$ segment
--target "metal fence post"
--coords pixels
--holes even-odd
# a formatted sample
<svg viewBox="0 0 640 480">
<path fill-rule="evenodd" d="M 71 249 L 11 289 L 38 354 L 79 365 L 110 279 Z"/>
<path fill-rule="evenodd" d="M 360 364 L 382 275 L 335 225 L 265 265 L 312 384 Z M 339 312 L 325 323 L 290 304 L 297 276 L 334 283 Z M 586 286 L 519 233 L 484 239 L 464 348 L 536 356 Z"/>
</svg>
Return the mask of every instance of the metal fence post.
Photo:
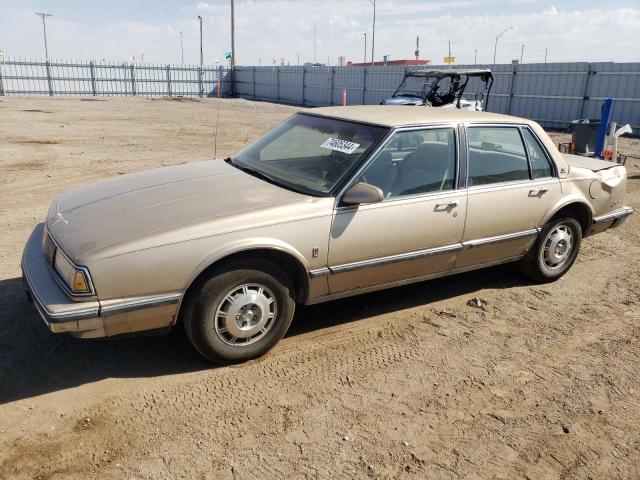
<svg viewBox="0 0 640 480">
<path fill-rule="evenodd" d="M 367 71 L 367 67 L 363 67 L 363 78 L 362 97 L 362 104 L 366 106 L 366 91 Z"/>
<path fill-rule="evenodd" d="M 587 100 L 589 100 L 588 93 L 588 89 L 590 81 L 590 77 L 596 73 L 591 71 L 591 64 L 587 62 L 587 69 L 585 73 L 586 76 L 583 87 L 583 93 L 580 105 L 578 120 L 584 118 L 585 108 Z"/>
<path fill-rule="evenodd" d="M 305 92 L 306 84 L 305 86 L 306 80 L 306 66 L 303 66 L 302 77 L 302 104 L 303 106 L 306 105 L 305 98 Z"/>
<path fill-rule="evenodd" d="M 90 76 L 91 88 L 92 96 L 97 96 L 96 84 L 95 71 L 95 66 L 93 61 L 91 61 L 89 65 L 90 69 Z"/>
<path fill-rule="evenodd" d="M 335 78 L 334 80 L 335 74 L 335 67 L 331 67 L 330 88 L 329 94 L 330 100 L 330 105 L 334 105 L 334 93 L 333 95 L 335 84 Z"/>
<path fill-rule="evenodd" d="M 130 65 L 130 78 L 132 94 L 134 96 L 136 95 L 136 91 L 135 74 L 135 67 L 132 63 L 132 65 Z"/>
<path fill-rule="evenodd" d="M 513 95 L 514 88 L 514 84 L 517 72 L 517 65 L 513 65 L 512 68 L 512 74 L 510 79 L 509 94 L 508 98 L 507 99 L 507 103 L 506 114 L 509 115 L 511 111 L 511 106 Z"/>
<path fill-rule="evenodd" d="M 280 99 L 280 66 L 277 66 L 276 69 L 276 103 L 279 103 Z"/>
<path fill-rule="evenodd" d="M 166 69 L 167 93 L 168 96 L 172 96 L 171 79 L 171 71 L 170 66 L 171 65 L 167 64 Z"/>
<path fill-rule="evenodd" d="M 252 92 L 253 98 L 255 101 L 256 97 L 256 68 L 255 65 L 252 69 Z"/>
<path fill-rule="evenodd" d="M 3 71 L 2 73 L 3 67 L 3 61 L 0 61 L 0 96 L 4 96 L 5 94 L 3 78 Z"/>
<path fill-rule="evenodd" d="M 48 84 L 49 96 L 53 96 L 53 90 L 51 74 L 49 61 L 47 60 L 45 63 L 46 67 L 46 71 L 47 79 Z"/>
</svg>

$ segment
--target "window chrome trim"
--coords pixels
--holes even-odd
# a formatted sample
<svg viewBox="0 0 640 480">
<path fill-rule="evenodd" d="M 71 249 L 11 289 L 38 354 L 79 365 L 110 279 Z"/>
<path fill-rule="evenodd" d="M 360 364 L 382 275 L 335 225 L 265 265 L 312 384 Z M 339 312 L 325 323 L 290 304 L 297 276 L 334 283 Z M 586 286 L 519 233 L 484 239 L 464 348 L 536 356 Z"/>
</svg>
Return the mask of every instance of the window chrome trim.
<svg viewBox="0 0 640 480">
<path fill-rule="evenodd" d="M 468 188 L 469 193 L 475 193 L 479 191 L 488 190 L 494 190 L 514 188 L 527 185 L 534 185 L 540 183 L 548 183 L 558 179 L 556 178 L 546 177 L 542 179 L 532 180 L 516 180 L 504 182 L 487 184 L 479 185 L 472 186 Z"/>
<path fill-rule="evenodd" d="M 329 267 L 330 273 L 341 273 L 371 267 L 378 266 L 427 257 L 439 254 L 460 251 L 463 247 L 461 243 L 453 244 L 427 249 L 392 255 L 370 259 L 331 266 Z"/>
<path fill-rule="evenodd" d="M 346 206 L 341 205 L 342 197 L 351 186 L 353 186 L 355 181 L 366 169 L 381 152 L 391 141 L 396 133 L 408 131 L 449 128 L 454 129 L 454 144 L 456 147 L 455 161 L 456 165 L 456 177 L 460 176 L 459 167 L 459 154 L 457 141 L 458 133 L 458 122 L 446 122 L 439 124 L 428 124 L 391 127 L 387 135 L 376 149 L 373 150 L 360 166 L 360 167 L 353 172 L 350 179 L 346 181 L 343 188 L 337 193 L 334 209 L 342 209 Z M 449 190 L 427 193 L 442 193 L 456 191 L 457 187 Z M 357 208 L 357 206 L 348 206 L 349 209 Z M 454 180 L 454 185 L 457 183 Z"/>
<path fill-rule="evenodd" d="M 50 242 L 52 242 L 55 247 L 54 253 L 50 263 L 43 249 L 43 254 L 45 258 L 45 261 L 53 277 L 56 281 L 67 294 L 72 297 L 88 297 L 95 296 L 96 292 L 94 286 L 91 276 L 87 267 L 79 265 L 72 261 L 70 257 L 63 250 L 47 229 L 46 234 Z M 54 266 L 55 256 L 60 253 L 63 255 L 75 269 L 83 272 L 87 280 L 90 291 L 88 292 L 75 292 L 69 287 L 56 270 Z"/>
<path fill-rule="evenodd" d="M 389 198 L 382 202 L 369 204 L 353 205 L 345 205 L 339 206 L 334 209 L 335 213 L 339 213 L 358 210 L 365 210 L 391 207 L 400 204 L 409 204 L 436 199 L 453 197 L 466 198 L 465 193 L 460 190 L 453 189 L 451 190 L 428 192 L 397 197 Z"/>
<path fill-rule="evenodd" d="M 469 190 L 475 189 L 479 187 L 487 187 L 499 185 L 507 185 L 520 183 L 522 184 L 532 182 L 532 171 L 526 146 L 522 135 L 521 128 L 525 127 L 525 124 L 511 123 L 474 123 L 468 122 L 464 124 L 465 128 L 465 140 L 467 152 L 466 173 L 466 185 Z M 469 128 L 514 128 L 517 132 L 522 144 L 525 153 L 525 157 L 527 164 L 529 179 L 524 179 L 514 180 L 496 183 L 490 183 L 478 185 L 471 185 L 470 187 L 468 182 L 469 178 L 470 154 L 469 156 L 470 143 L 468 138 L 469 134 Z"/>
<path fill-rule="evenodd" d="M 523 134 L 521 134 L 527 155 L 531 171 L 531 178 L 534 180 L 538 180 L 554 178 L 558 178 L 558 174 L 557 167 L 551 157 L 549 153 L 538 137 L 532 129 L 528 126 L 522 126 L 520 130 L 527 130 L 532 136 L 534 140 L 542 151 L 548 164 L 551 168 L 552 174 L 550 177 L 542 177 L 538 179 L 534 177 L 533 166 L 531 163 L 531 157 L 529 153 L 529 149 Z"/>
<path fill-rule="evenodd" d="M 506 241 L 523 238 L 536 235 L 540 232 L 540 228 L 536 228 L 518 232 L 494 236 L 471 240 L 463 242 L 462 245 L 467 249 L 479 246 L 501 242 Z"/>
</svg>

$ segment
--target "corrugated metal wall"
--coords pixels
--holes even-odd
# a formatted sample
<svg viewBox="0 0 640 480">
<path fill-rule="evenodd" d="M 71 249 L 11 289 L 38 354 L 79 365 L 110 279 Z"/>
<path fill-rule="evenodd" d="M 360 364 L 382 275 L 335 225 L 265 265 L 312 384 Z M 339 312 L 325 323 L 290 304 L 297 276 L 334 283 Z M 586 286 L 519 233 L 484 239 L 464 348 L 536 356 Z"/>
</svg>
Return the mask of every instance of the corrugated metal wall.
<svg viewBox="0 0 640 480">
<path fill-rule="evenodd" d="M 217 82 L 221 79 L 221 94 L 226 95 L 231 94 L 231 84 L 229 72 L 221 67 L 209 66 L 152 64 L 113 63 L 41 61 L 8 59 L 0 63 L 0 95 L 75 95 L 88 96 L 95 95 L 126 96 L 137 95 L 146 96 L 171 95 L 194 96 L 215 96 Z"/>
<path fill-rule="evenodd" d="M 612 119 L 620 125 L 628 123 L 632 125 L 636 134 L 640 134 L 640 63 L 604 63 L 559 63 L 508 65 L 460 65 L 456 68 L 491 68 L 495 78 L 488 110 L 533 119 L 549 128 L 566 128 L 572 120 L 580 118 L 599 118 L 602 101 L 606 98 L 615 99 Z M 267 67 L 236 67 L 235 90 L 237 95 L 251 99 L 310 106 L 341 105 L 342 90 L 346 88 L 348 104 L 377 104 L 383 99 L 392 95 L 406 71 L 424 67 L 381 66 L 377 67 L 338 67 L 271 66 Z M 481 89 L 479 80 L 471 80 L 465 96 L 471 97 Z M 430 66 L 427 68 L 448 68 L 445 66 Z"/>
<path fill-rule="evenodd" d="M 534 119 L 550 128 L 566 128 L 571 121 L 578 118 L 599 118 L 602 101 L 606 98 L 614 98 L 613 120 L 620 124 L 631 123 L 636 134 L 640 134 L 640 63 L 561 63 L 506 65 L 461 65 L 456 67 L 491 68 L 495 77 L 488 110 Z M 50 62 L 10 59 L 0 63 L 0 95 L 143 95 L 147 96 L 168 95 L 216 96 L 216 83 L 221 79 L 221 95 L 232 94 L 230 70 L 212 66 L 144 64 L 97 62 Z M 376 104 L 393 93 L 401 81 L 406 70 L 419 68 L 398 66 L 378 67 L 340 67 L 267 66 L 263 67 L 237 67 L 235 71 L 235 94 L 245 98 L 308 106 L 340 105 L 343 88 L 347 91 L 347 104 Z M 468 86 L 467 97 L 481 90 L 479 79 Z"/>
</svg>

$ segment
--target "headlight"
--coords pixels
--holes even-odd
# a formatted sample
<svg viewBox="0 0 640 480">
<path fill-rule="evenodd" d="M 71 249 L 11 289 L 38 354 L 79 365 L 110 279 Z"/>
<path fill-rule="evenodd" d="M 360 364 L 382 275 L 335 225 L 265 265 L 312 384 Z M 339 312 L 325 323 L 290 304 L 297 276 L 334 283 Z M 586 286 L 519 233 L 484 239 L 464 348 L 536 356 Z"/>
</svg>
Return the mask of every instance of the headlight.
<svg viewBox="0 0 640 480">
<path fill-rule="evenodd" d="M 55 270 L 73 293 L 90 293 L 91 291 L 89 281 L 86 274 L 83 270 L 76 268 L 70 260 L 62 253 L 60 249 L 56 249 L 55 252 L 53 265 Z"/>
</svg>

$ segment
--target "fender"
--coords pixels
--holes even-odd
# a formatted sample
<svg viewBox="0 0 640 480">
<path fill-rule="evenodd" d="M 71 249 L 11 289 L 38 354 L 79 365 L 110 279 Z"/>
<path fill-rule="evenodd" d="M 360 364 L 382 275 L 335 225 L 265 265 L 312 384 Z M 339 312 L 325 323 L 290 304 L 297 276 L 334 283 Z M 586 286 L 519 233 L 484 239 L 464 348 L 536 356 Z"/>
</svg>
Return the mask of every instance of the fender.
<svg viewBox="0 0 640 480">
<path fill-rule="evenodd" d="M 582 206 L 586 207 L 589 214 L 588 225 L 590 225 L 591 220 L 595 213 L 593 208 L 591 204 L 585 200 L 585 198 L 577 193 L 574 193 L 567 196 L 562 196 L 557 203 L 550 208 L 543 218 L 540 227 L 544 226 L 554 215 L 563 208 L 569 205 L 574 204 L 579 204 Z"/>
<path fill-rule="evenodd" d="M 309 271 L 308 263 L 302 254 L 295 248 L 291 245 L 283 241 L 266 237 L 259 237 L 239 240 L 225 244 L 216 249 L 203 259 L 191 273 L 182 289 L 183 294 L 178 305 L 174 321 L 174 325 L 177 321 L 185 294 L 197 278 L 208 268 L 212 265 L 232 255 L 248 251 L 261 249 L 272 250 L 287 254 L 291 256 L 304 268 L 305 272 Z"/>
</svg>

